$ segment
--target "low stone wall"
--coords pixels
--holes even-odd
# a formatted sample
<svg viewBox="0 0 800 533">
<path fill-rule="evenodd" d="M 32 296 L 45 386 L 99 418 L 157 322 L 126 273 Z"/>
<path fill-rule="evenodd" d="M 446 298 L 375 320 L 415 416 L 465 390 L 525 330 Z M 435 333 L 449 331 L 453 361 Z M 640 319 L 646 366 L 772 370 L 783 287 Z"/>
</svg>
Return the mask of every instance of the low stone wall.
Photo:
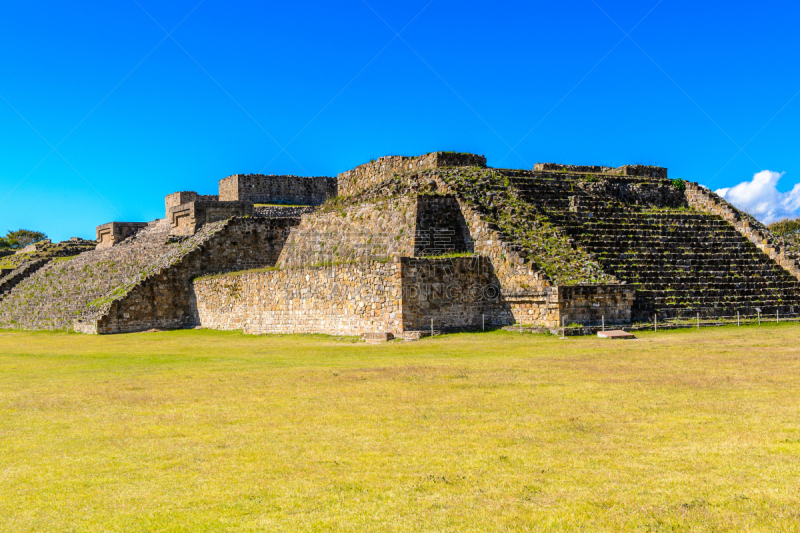
<svg viewBox="0 0 800 533">
<path fill-rule="evenodd" d="M 219 181 L 219 198 L 223 201 L 243 201 L 255 203 L 271 203 L 305 205 L 322 205 L 327 199 L 337 196 L 337 179 L 330 177 L 303 177 L 287 175 L 237 174 L 225 178 Z"/>
<path fill-rule="evenodd" d="M 317 207 L 313 206 L 263 206 L 255 205 L 253 209 L 253 216 L 271 218 L 300 217 L 304 214 L 312 213 L 316 211 Z"/>
<path fill-rule="evenodd" d="M 625 165 L 618 167 L 567 165 L 552 163 L 536 163 L 533 168 L 534 172 L 554 171 L 558 172 L 577 173 L 610 174 L 624 176 L 637 176 L 667 179 L 668 169 L 663 167 L 650 166 L 644 165 Z"/>
<path fill-rule="evenodd" d="M 577 173 L 602 173 L 604 174 L 616 170 L 616 167 L 595 166 L 577 165 L 568 165 L 553 163 L 535 163 L 533 169 L 535 172 L 551 171 Z"/>
<path fill-rule="evenodd" d="M 112 247 L 143 229 L 148 227 L 148 223 L 130 222 L 111 222 L 96 227 L 97 249 L 103 249 Z"/>
<path fill-rule="evenodd" d="M 292 226 L 297 224 L 297 219 L 233 218 L 226 222 L 224 227 L 210 238 L 172 264 L 161 269 L 139 282 L 120 298 L 113 301 L 107 311 L 95 320 L 75 323 L 75 330 L 85 333 L 113 333 L 139 331 L 155 328 L 173 329 L 193 326 L 197 324 L 192 301 L 192 281 L 195 277 L 218 272 L 226 272 L 271 266 L 275 264 Z"/>
<path fill-rule="evenodd" d="M 194 289 L 198 322 L 204 327 L 215 329 L 241 329 L 248 334 L 279 333 L 324 333 L 338 335 L 358 335 L 364 332 L 402 332 L 400 262 L 396 261 L 383 263 L 371 261 L 361 263 L 238 274 L 194 281 Z"/>
<path fill-rule="evenodd" d="M 791 251 L 772 240 L 772 235 L 755 220 L 750 220 L 736 209 L 717 195 L 693 182 L 686 182 L 685 196 L 690 206 L 695 209 L 712 213 L 722 218 L 728 222 L 741 234 L 793 276 L 800 281 L 800 266 Z"/>
<path fill-rule="evenodd" d="M 208 223 L 220 221 L 236 216 L 241 217 L 253 215 L 253 205 L 247 202 L 207 201 L 193 201 L 169 208 L 169 218 L 172 228 L 172 235 L 194 235 L 199 228 Z"/>
<path fill-rule="evenodd" d="M 486 166 L 486 158 L 480 155 L 465 153 L 441 152 L 435 152 L 415 157 L 393 156 L 382 157 L 338 175 L 338 195 L 347 196 L 357 194 L 368 188 L 379 184 L 391 178 L 393 174 L 426 170 L 435 168 L 457 166 Z"/>
</svg>

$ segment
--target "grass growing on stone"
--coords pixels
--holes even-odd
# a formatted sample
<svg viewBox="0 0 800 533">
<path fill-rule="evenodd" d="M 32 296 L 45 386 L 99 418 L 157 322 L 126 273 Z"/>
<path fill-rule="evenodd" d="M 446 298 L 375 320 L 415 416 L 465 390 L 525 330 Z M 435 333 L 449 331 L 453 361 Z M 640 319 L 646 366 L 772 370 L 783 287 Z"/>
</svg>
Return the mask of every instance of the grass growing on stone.
<svg viewBox="0 0 800 533">
<path fill-rule="evenodd" d="M 236 333 L 194 331 L 98 336 L 58 333 L 0 332 L 0 531 L 321 531 L 730 530 L 797 530 L 800 517 L 800 354 L 797 347 L 800 325 L 783 324 L 638 334 L 637 341 L 608 341 L 590 337 L 568 339 L 506 332 L 452 335 L 410 343 L 365 344 L 323 336 L 246 336 Z"/>
</svg>

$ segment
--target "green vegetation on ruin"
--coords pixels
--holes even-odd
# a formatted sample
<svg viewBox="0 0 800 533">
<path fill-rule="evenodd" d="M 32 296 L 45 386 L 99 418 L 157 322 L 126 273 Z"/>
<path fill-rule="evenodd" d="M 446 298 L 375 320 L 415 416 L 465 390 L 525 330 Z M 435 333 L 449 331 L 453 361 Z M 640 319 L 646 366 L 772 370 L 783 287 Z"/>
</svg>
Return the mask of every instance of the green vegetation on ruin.
<svg viewBox="0 0 800 533">
<path fill-rule="evenodd" d="M 484 220 L 497 226 L 503 234 L 508 235 L 508 240 L 522 247 L 528 255 L 528 260 L 532 262 L 531 268 L 543 271 L 551 281 L 557 284 L 569 285 L 580 283 L 616 283 L 616 278 L 604 272 L 598 263 L 588 254 L 573 245 L 568 237 L 549 221 L 548 217 L 516 194 L 507 177 L 492 169 L 455 169 L 437 173 L 440 177 L 468 202 L 480 211 Z"/>
<path fill-rule="evenodd" d="M 800 428 L 800 365 L 796 345 L 800 325 L 783 324 L 642 333 L 637 341 L 605 341 L 592 337 L 566 339 L 501 331 L 374 345 L 315 335 L 255 336 L 201 330 L 98 336 L 58 333 L 0 332 L 0 531 L 25 531 L 783 531 L 797 529 Z"/>
<path fill-rule="evenodd" d="M 795 219 L 784 219 L 770 224 L 766 227 L 772 232 L 772 234 L 782 239 L 789 251 L 800 256 L 800 218 Z"/>
</svg>

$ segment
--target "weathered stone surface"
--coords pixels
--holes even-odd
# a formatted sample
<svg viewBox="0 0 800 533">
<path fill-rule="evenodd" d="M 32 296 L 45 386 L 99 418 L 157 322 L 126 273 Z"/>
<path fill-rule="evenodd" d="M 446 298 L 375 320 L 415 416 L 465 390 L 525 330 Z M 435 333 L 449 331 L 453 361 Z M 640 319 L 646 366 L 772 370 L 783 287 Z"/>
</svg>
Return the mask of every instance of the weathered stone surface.
<svg viewBox="0 0 800 533">
<path fill-rule="evenodd" d="M 763 224 L 736 209 L 710 190 L 704 188 L 693 182 L 686 182 L 686 197 L 690 206 L 700 211 L 706 211 L 721 217 L 730 224 L 741 234 L 798 280 L 800 280 L 800 258 L 787 247 L 780 239 L 776 239 Z"/>
<path fill-rule="evenodd" d="M 0 299 L 12 290 L 15 286 L 54 259 L 51 257 L 35 259 L 26 262 L 16 269 L 4 269 L 0 270 Z"/>
<path fill-rule="evenodd" d="M 367 261 L 323 267 L 291 268 L 272 271 L 249 273 L 195 280 L 194 287 L 198 323 L 204 327 L 227 330 L 240 329 L 247 333 L 325 333 L 341 335 L 359 335 L 366 332 L 400 332 L 403 328 L 402 309 L 401 268 L 398 260 L 386 262 Z"/>
<path fill-rule="evenodd" d="M 239 201 L 255 203 L 268 203 L 306 205 L 321 205 L 328 199 L 337 196 L 337 179 L 330 177 L 304 177 L 285 175 L 236 174 L 220 180 L 219 185 L 219 199 L 223 201 Z"/>
</svg>

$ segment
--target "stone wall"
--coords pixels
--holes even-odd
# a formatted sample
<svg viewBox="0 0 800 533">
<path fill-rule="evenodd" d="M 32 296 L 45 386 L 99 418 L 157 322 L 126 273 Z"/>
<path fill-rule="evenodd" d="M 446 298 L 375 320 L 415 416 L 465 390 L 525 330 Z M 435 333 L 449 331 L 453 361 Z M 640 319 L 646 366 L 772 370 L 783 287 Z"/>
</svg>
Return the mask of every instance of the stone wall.
<svg viewBox="0 0 800 533">
<path fill-rule="evenodd" d="M 170 208 L 183 204 L 195 201 L 210 202 L 219 201 L 220 199 L 218 195 L 200 195 L 193 191 L 179 191 L 166 196 L 165 199 L 165 217 L 169 217 Z"/>
<path fill-rule="evenodd" d="M 355 195 L 370 187 L 377 185 L 391 178 L 393 174 L 419 171 L 436 168 L 460 166 L 471 166 L 486 167 L 486 160 L 484 156 L 466 153 L 440 152 L 435 152 L 415 157 L 393 156 L 382 157 L 338 175 L 338 194 L 342 196 Z"/>
<path fill-rule="evenodd" d="M 337 196 L 337 179 L 330 177 L 303 177 L 288 175 L 235 174 L 219 181 L 219 198 L 223 201 L 245 201 L 255 203 L 267 203 L 305 205 L 322 205 L 327 199 Z"/>
<path fill-rule="evenodd" d="M 149 223 L 129 222 L 111 222 L 96 227 L 97 247 L 99 249 L 109 248 L 119 243 L 143 229 L 147 227 Z"/>
<path fill-rule="evenodd" d="M 79 322 L 74 325 L 76 330 L 85 333 L 113 333 L 139 331 L 155 328 L 174 329 L 197 325 L 191 287 L 193 278 L 211 273 L 268 267 L 276 263 L 291 227 L 297 224 L 297 219 L 235 218 L 225 222 L 223 227 L 210 238 L 171 264 L 160 269 L 139 282 L 122 296 L 111 303 L 107 311 L 95 320 Z"/>
<path fill-rule="evenodd" d="M 212 201 L 193 201 L 169 208 L 169 218 L 173 235 L 194 235 L 199 228 L 206 224 L 223 220 L 236 216 L 243 217 L 253 215 L 253 204 L 246 202 Z"/>
<path fill-rule="evenodd" d="M 358 335 L 364 332 L 402 332 L 401 289 L 400 266 L 399 259 L 387 262 L 370 261 L 321 267 L 313 267 L 238 274 L 195 280 L 194 285 L 197 319 L 202 326 L 214 329 L 240 329 L 249 334 L 278 333 L 323 333 L 339 335 Z"/>
</svg>

